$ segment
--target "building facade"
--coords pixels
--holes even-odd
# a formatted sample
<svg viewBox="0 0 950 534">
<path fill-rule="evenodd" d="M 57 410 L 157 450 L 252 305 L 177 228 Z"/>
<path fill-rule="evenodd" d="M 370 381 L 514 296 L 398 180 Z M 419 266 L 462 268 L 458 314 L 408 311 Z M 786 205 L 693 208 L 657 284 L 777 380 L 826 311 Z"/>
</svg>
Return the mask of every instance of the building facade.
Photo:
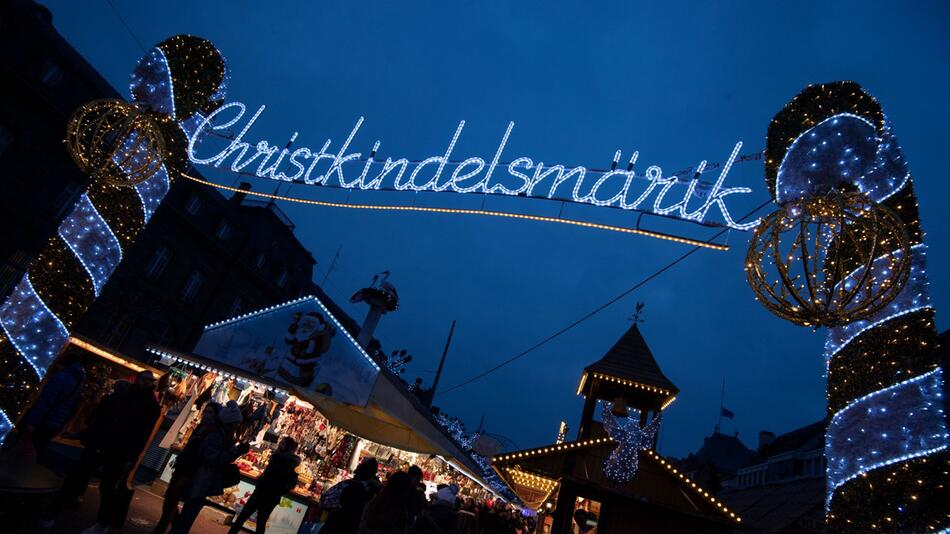
<svg viewBox="0 0 950 534">
<path fill-rule="evenodd" d="M 228 199 L 218 191 L 184 180 L 177 180 L 156 213 L 125 256 L 97 299 L 74 329 L 76 333 L 133 358 L 145 358 L 145 344 L 151 342 L 181 350 L 190 349 L 204 325 L 248 310 L 282 302 L 317 291 L 311 280 L 315 260 L 294 235 L 294 226 L 275 204 L 249 200 L 239 193 Z M 124 98 L 56 32 L 50 11 L 32 1 L 18 0 L 1 3 L 0 12 L 0 76 L 7 96 L 0 101 L 0 168 L 5 194 L 0 196 L 0 227 L 6 229 L 0 244 L 0 298 L 5 298 L 83 191 L 88 180 L 71 159 L 63 144 L 67 120 L 76 108 L 93 99 Z"/>
</svg>

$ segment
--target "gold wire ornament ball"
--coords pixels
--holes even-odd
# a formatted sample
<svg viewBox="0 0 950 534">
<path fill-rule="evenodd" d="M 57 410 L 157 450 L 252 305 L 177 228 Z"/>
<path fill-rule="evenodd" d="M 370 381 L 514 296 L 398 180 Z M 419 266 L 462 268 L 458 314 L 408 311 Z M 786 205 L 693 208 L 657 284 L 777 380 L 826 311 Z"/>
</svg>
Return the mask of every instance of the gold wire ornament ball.
<svg viewBox="0 0 950 534">
<path fill-rule="evenodd" d="M 65 142 L 68 152 L 79 167 L 95 179 L 114 185 L 130 187 L 147 180 L 159 170 L 163 162 L 165 143 L 156 121 L 161 119 L 145 112 L 138 105 L 115 99 L 103 99 L 89 102 L 77 109 L 70 118 L 67 125 Z"/>
<path fill-rule="evenodd" d="M 863 193 L 835 191 L 825 196 L 815 196 L 789 202 L 763 220 L 751 238 L 746 260 L 747 279 L 759 302 L 776 315 L 797 324 L 814 328 L 839 326 L 870 317 L 893 301 L 906 284 L 910 274 L 910 243 L 904 224 L 893 211 L 871 200 Z"/>
</svg>

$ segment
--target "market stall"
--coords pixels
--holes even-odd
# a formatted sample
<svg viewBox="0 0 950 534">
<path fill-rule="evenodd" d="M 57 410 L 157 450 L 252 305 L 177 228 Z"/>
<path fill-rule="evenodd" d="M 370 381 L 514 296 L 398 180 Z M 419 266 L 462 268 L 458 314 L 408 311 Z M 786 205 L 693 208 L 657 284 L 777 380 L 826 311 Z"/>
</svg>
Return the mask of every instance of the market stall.
<svg viewBox="0 0 950 534">
<path fill-rule="evenodd" d="M 82 383 L 79 402 L 74 412 L 58 436 L 53 439 L 53 443 L 62 446 L 78 448 L 82 447 L 79 438 L 89 416 L 102 398 L 112 392 L 117 381 L 134 382 L 136 376 L 139 372 L 147 370 L 152 372 L 163 386 L 167 379 L 164 371 L 129 358 L 77 336 L 71 336 L 57 358 L 50 367 L 46 379 L 60 371 L 63 357 L 68 354 L 76 356 L 81 363 L 85 373 L 85 379 Z M 36 392 L 36 397 L 41 393 L 46 384 L 45 379 Z"/>
<path fill-rule="evenodd" d="M 175 399 L 167 416 L 170 426 L 155 446 L 169 451 L 168 460 L 161 470 L 157 485 L 167 484 L 170 480 L 175 460 L 196 426 L 204 403 L 212 401 L 224 403 L 232 399 L 240 405 L 244 419 L 238 431 L 239 439 L 251 444 L 251 451 L 236 462 L 241 472 L 241 482 L 211 500 L 215 505 L 238 514 L 253 490 L 281 436 L 291 436 L 298 444 L 297 454 L 303 460 L 298 468 L 298 485 L 284 496 L 268 521 L 268 532 L 296 533 L 304 522 L 318 522 L 321 515 L 320 496 L 329 487 L 352 476 L 353 469 L 366 458 L 375 458 L 379 465 L 379 477 L 383 480 L 391 473 L 417 464 L 423 471 L 428 493 L 435 493 L 438 484 L 457 484 L 461 495 L 480 500 L 490 495 L 480 483 L 458 468 L 456 462 L 435 454 L 403 450 L 367 439 L 339 426 L 317 406 L 295 395 L 276 380 L 261 377 L 235 367 L 198 356 L 154 348 L 150 348 L 170 374 L 168 398 Z"/>
</svg>

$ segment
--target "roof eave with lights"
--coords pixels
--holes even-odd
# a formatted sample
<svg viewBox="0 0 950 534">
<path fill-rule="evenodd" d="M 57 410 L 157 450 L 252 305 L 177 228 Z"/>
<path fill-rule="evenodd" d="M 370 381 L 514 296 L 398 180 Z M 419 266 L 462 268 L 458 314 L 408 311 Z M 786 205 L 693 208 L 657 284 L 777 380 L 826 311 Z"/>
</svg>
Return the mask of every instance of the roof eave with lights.
<svg viewBox="0 0 950 534">
<path fill-rule="evenodd" d="M 609 438 L 594 438 L 587 440 L 557 444 L 500 455 L 492 459 L 492 465 L 496 472 L 511 486 L 513 486 L 504 472 L 509 468 L 505 464 L 527 458 L 567 451 L 578 450 L 617 443 Z M 682 484 L 704 499 L 725 517 L 737 524 L 742 522 L 741 517 L 726 506 L 723 502 L 687 476 L 664 457 L 650 448 L 641 450 L 667 470 L 670 474 L 679 479 Z M 555 481 L 552 478 L 529 474 L 535 478 Z M 511 491 L 515 491 L 514 486 Z"/>
<path fill-rule="evenodd" d="M 655 394 L 666 397 L 661 406 L 661 410 L 665 410 L 676 398 L 677 391 L 675 391 L 639 382 L 618 377 L 596 372 L 584 371 L 579 384 L 577 392 L 578 395 L 585 395 L 584 390 L 589 376 L 593 379 L 597 379 L 616 384 Z"/>
</svg>

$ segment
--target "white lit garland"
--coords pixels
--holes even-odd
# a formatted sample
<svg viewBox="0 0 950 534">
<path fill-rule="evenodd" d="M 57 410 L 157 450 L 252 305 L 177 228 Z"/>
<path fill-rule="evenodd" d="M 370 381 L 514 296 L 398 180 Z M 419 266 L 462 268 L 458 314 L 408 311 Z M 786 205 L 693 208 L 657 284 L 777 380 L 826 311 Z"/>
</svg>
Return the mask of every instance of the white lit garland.
<svg viewBox="0 0 950 534">
<path fill-rule="evenodd" d="M 638 469 L 639 450 L 644 449 L 649 449 L 653 447 L 655 437 L 660 425 L 661 417 L 659 413 L 646 427 L 640 428 L 636 417 L 628 416 L 627 421 L 622 422 L 611 412 L 613 403 L 605 402 L 603 406 L 602 415 L 603 426 L 609 437 L 618 444 L 605 461 L 604 466 L 604 474 L 614 482 L 621 483 L 627 482 L 634 477 Z"/>
</svg>

